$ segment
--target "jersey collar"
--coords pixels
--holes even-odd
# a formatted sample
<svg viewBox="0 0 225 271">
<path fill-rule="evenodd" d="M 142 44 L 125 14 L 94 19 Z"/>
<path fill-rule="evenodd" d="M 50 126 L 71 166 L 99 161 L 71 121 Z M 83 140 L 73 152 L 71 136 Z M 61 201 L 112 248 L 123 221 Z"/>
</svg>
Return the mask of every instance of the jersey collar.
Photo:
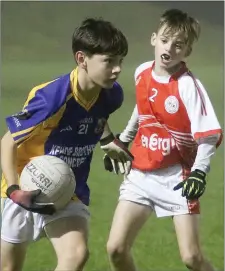
<svg viewBox="0 0 225 271">
<path fill-rule="evenodd" d="M 99 96 L 100 92 L 95 95 L 91 100 L 87 100 L 85 99 L 80 91 L 79 92 L 77 87 L 78 83 L 78 68 L 75 68 L 70 74 L 70 81 L 72 93 L 74 97 L 74 98 L 82 107 L 88 111 L 96 102 Z"/>
</svg>

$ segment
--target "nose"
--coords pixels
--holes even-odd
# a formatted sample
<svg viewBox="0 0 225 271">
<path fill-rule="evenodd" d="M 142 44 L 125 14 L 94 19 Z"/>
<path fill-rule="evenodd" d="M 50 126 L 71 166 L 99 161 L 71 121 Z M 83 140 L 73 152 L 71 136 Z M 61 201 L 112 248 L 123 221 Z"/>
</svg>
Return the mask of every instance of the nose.
<svg viewBox="0 0 225 271">
<path fill-rule="evenodd" d="M 165 44 L 165 47 L 166 51 L 171 52 L 172 50 L 172 43 L 169 42 Z"/>
<path fill-rule="evenodd" d="M 121 65 L 117 65 L 113 67 L 112 73 L 115 74 L 119 74 L 121 71 Z"/>
</svg>

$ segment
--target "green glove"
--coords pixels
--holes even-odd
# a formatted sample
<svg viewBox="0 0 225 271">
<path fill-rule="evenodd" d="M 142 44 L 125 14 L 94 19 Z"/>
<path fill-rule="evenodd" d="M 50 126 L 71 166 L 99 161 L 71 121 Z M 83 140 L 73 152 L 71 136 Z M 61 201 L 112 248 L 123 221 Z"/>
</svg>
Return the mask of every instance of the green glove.
<svg viewBox="0 0 225 271">
<path fill-rule="evenodd" d="M 181 188 L 182 188 L 182 196 L 187 198 L 188 200 L 197 199 L 202 196 L 205 190 L 206 186 L 206 174 L 202 171 L 197 169 L 191 172 L 189 177 L 175 186 L 173 190 L 177 190 Z"/>
</svg>

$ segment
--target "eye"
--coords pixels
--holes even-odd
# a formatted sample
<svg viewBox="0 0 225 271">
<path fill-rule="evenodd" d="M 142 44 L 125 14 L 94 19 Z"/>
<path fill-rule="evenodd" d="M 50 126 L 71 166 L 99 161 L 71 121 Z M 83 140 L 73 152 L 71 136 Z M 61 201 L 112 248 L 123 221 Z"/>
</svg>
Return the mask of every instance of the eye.
<svg viewBox="0 0 225 271">
<path fill-rule="evenodd" d="M 111 58 L 106 58 L 104 61 L 104 62 L 109 63 L 109 64 L 113 62 L 113 59 Z"/>
<path fill-rule="evenodd" d="M 165 39 L 161 39 L 161 40 L 163 44 L 167 43 L 167 40 Z"/>
<path fill-rule="evenodd" d="M 177 44 L 179 43 L 175 44 L 175 47 L 178 49 L 182 49 L 182 44 Z"/>
<path fill-rule="evenodd" d="M 120 65 L 123 63 L 124 59 L 122 59 L 124 58 L 120 59 L 119 64 L 120 62 Z"/>
</svg>

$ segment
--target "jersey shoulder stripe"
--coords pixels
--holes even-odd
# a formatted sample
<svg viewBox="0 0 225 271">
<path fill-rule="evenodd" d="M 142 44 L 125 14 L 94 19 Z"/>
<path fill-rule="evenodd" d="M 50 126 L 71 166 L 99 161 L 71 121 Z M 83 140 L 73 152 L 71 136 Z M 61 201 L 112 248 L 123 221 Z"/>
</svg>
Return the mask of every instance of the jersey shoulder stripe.
<svg viewBox="0 0 225 271">
<path fill-rule="evenodd" d="M 52 81 L 37 86 L 31 90 L 25 103 L 22 112 L 10 116 L 6 118 L 6 122 L 9 129 L 15 141 L 20 141 L 28 137 L 31 132 L 40 124 L 60 110 L 60 109 L 72 95 L 71 96 L 70 80 L 69 73 L 56 79 Z"/>
</svg>

